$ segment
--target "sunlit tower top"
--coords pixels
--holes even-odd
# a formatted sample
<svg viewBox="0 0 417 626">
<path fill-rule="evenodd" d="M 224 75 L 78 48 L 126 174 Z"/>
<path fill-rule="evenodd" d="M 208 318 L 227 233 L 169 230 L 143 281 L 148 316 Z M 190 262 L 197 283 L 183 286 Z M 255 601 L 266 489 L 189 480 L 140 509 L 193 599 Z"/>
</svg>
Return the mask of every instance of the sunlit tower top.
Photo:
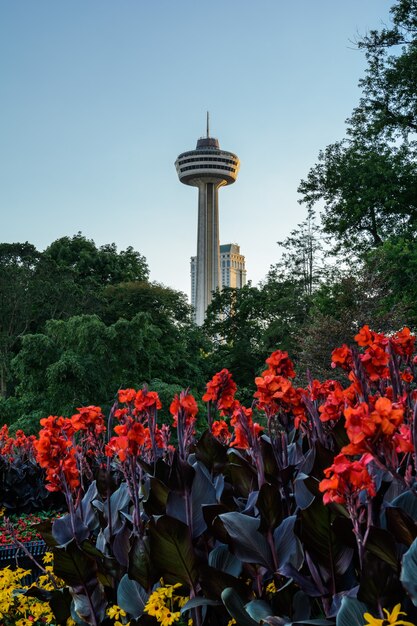
<svg viewBox="0 0 417 626">
<path fill-rule="evenodd" d="M 181 153 L 176 160 L 175 164 L 180 181 L 185 184 L 198 187 L 198 222 L 197 245 L 196 300 L 196 323 L 201 326 L 204 321 L 206 310 L 211 301 L 213 291 L 221 288 L 220 261 L 219 231 L 218 189 L 222 186 L 234 183 L 237 177 L 240 163 L 238 158 L 235 154 L 220 149 L 218 139 L 210 137 L 209 116 L 207 112 L 207 128 L 206 137 L 198 139 L 196 149 L 192 151 Z"/>
</svg>

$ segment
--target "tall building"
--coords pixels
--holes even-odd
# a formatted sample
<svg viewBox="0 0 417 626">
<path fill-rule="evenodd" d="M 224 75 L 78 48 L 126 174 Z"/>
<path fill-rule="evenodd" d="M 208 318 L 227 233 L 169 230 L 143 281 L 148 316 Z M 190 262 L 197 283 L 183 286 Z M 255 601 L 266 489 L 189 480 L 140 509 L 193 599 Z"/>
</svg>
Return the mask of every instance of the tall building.
<svg viewBox="0 0 417 626">
<path fill-rule="evenodd" d="M 207 114 L 207 130 L 206 137 L 198 139 L 195 150 L 181 153 L 175 163 L 180 182 L 198 188 L 198 217 L 197 250 L 195 274 L 195 298 L 196 324 L 203 325 L 206 310 L 211 301 L 211 292 L 221 288 L 222 282 L 220 266 L 219 224 L 218 191 L 220 187 L 231 184 L 236 180 L 240 165 L 238 157 L 233 153 L 221 150 L 217 139 L 210 137 L 209 128 L 209 119 Z"/>
<path fill-rule="evenodd" d="M 240 246 L 236 244 L 224 244 L 220 246 L 221 287 L 225 287 L 240 288 L 246 285 L 246 276 L 245 259 L 244 255 L 240 254 Z M 191 305 L 196 308 L 196 294 L 197 256 L 191 257 Z"/>
</svg>

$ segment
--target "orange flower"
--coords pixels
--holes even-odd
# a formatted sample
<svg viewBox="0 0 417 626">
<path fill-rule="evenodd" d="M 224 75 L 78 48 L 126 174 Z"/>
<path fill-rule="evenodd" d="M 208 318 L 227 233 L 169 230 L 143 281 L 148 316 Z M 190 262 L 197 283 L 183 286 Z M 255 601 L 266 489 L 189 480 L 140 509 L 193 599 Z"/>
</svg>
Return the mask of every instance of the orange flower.
<svg viewBox="0 0 417 626">
<path fill-rule="evenodd" d="M 282 376 L 276 376 L 272 374 L 265 373 L 260 377 L 255 378 L 255 383 L 257 387 L 257 392 L 255 392 L 254 397 L 258 399 L 258 406 L 263 409 L 271 406 L 272 405 L 276 405 L 275 400 L 283 399 L 288 391 L 292 388 L 292 382 Z"/>
</svg>

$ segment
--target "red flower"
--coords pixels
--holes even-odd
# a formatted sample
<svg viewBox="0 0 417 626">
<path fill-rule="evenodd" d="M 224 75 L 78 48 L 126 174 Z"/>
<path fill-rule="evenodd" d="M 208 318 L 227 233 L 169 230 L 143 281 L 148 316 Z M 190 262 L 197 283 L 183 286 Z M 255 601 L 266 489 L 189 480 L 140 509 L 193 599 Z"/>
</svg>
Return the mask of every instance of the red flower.
<svg viewBox="0 0 417 626">
<path fill-rule="evenodd" d="M 111 457 L 116 454 L 119 456 L 120 461 L 124 462 L 129 457 L 138 457 L 149 444 L 149 430 L 144 427 L 142 423 L 136 421 L 128 416 L 126 420 L 123 424 L 118 424 L 114 429 L 117 435 L 111 438 L 106 447 L 106 455 Z"/>
<path fill-rule="evenodd" d="M 405 382 L 409 384 L 410 383 L 415 379 L 408 368 L 407 370 L 401 373 L 401 379 Z"/>
<path fill-rule="evenodd" d="M 253 422 L 253 412 L 251 408 L 247 408 L 237 403 L 236 405 L 230 422 L 234 429 L 234 438 L 230 446 L 245 449 L 253 446 L 254 440 L 258 438 L 263 429 L 257 422 Z"/>
<path fill-rule="evenodd" d="M 393 437 L 393 440 L 395 447 L 397 453 L 403 453 L 414 452 L 414 446 L 412 442 L 412 435 L 411 430 L 409 426 L 405 424 L 401 424 L 399 428 L 399 432 L 395 433 Z"/>
<path fill-rule="evenodd" d="M 196 402 L 192 394 L 183 394 L 183 393 L 179 396 L 176 394 L 170 405 L 170 412 L 174 419 L 173 422 L 173 426 L 176 427 L 178 426 L 178 416 L 181 409 L 184 413 L 185 421 L 185 426 L 187 427 L 195 422 L 196 416 L 198 412 L 198 407 Z"/>
<path fill-rule="evenodd" d="M 346 402 L 345 394 L 341 388 L 336 387 L 334 391 L 329 393 L 324 404 L 319 407 L 320 416 L 320 420 L 324 422 L 331 420 L 338 420 L 341 415 Z"/>
<path fill-rule="evenodd" d="M 223 419 L 218 421 L 214 421 L 212 425 L 211 430 L 213 436 L 217 438 L 224 443 L 226 443 L 230 440 L 231 434 L 229 431 L 227 423 Z"/>
<path fill-rule="evenodd" d="M 72 416 L 71 421 L 75 431 L 83 430 L 84 431 L 88 430 L 92 432 L 97 436 L 98 435 L 106 430 L 106 426 L 104 422 L 104 416 L 100 407 L 94 406 L 77 408 L 78 413 Z"/>
<path fill-rule="evenodd" d="M 61 491 L 65 482 L 70 491 L 74 491 L 80 485 L 79 474 L 76 459 L 76 448 L 72 439 L 74 432 L 74 428 L 71 420 L 60 416 L 50 416 L 39 421 L 43 427 L 40 431 L 39 436 L 39 440 L 35 442 L 36 458 L 40 466 L 46 469 L 46 476 L 48 483 L 45 487 L 51 491 Z"/>
<path fill-rule="evenodd" d="M 376 381 L 382 378 L 389 378 L 389 370 L 387 366 L 390 358 L 384 347 L 377 343 L 373 343 L 366 349 L 364 354 L 359 357 L 364 368 L 371 381 Z"/>
<path fill-rule="evenodd" d="M 351 443 L 356 444 L 360 443 L 367 437 L 372 437 L 376 430 L 376 423 L 372 416 L 369 415 L 369 408 L 367 403 L 363 402 L 355 407 L 347 407 L 344 411 L 344 413 L 346 420 L 345 426 L 347 434 Z"/>
<path fill-rule="evenodd" d="M 342 347 L 336 348 L 332 353 L 332 361 L 331 365 L 333 369 L 339 365 L 342 369 L 347 370 L 351 369 L 353 362 L 352 356 L 352 352 L 346 344 L 343 344 Z"/>
<path fill-rule="evenodd" d="M 253 396 L 258 399 L 258 407 L 270 414 L 276 414 L 281 411 L 285 413 L 290 414 L 294 417 L 294 424 L 297 429 L 301 422 L 306 422 L 306 412 L 303 400 L 303 396 L 304 390 L 294 387 L 291 381 L 284 377 L 271 374 L 266 371 L 262 376 L 255 379 L 257 390 Z"/>
<path fill-rule="evenodd" d="M 400 355 L 406 358 L 411 357 L 413 352 L 416 339 L 417 338 L 413 335 L 408 327 L 404 327 L 401 331 L 399 331 L 391 337 L 391 344 L 395 353 Z"/>
<path fill-rule="evenodd" d="M 145 388 L 137 392 L 134 401 L 135 407 L 138 412 L 147 412 L 151 409 L 161 409 L 162 405 L 158 396 L 157 392 L 149 391 Z"/>
<path fill-rule="evenodd" d="M 288 352 L 279 350 L 277 350 L 271 354 L 270 357 L 265 360 L 269 367 L 268 373 L 283 376 L 289 378 L 294 378 L 296 374 L 293 367 L 293 363 L 288 356 Z"/>
<path fill-rule="evenodd" d="M 129 389 L 123 389 L 119 390 L 118 394 L 118 398 L 120 403 L 129 403 L 133 402 L 136 396 L 136 390 L 131 388 L 127 388 Z"/>
<path fill-rule="evenodd" d="M 369 458 L 365 456 L 357 461 L 350 461 L 342 453 L 334 458 L 334 463 L 331 467 L 324 470 L 326 478 L 321 481 L 319 485 L 319 490 L 324 494 L 323 499 L 324 505 L 333 502 L 344 504 L 350 499 L 358 497 L 361 491 L 366 491 L 370 497 L 374 497 L 376 494 L 375 484 L 366 467 Z"/>
<path fill-rule="evenodd" d="M 230 414 L 234 403 L 234 396 L 237 390 L 237 386 L 233 380 L 230 372 L 226 369 L 223 369 L 214 375 L 211 381 L 208 382 L 206 386 L 207 391 L 202 398 L 204 402 L 213 402 L 222 415 Z"/>
<path fill-rule="evenodd" d="M 379 397 L 375 404 L 375 411 L 372 412 L 371 417 L 375 424 L 379 425 L 380 429 L 384 435 L 392 435 L 398 426 L 403 423 L 404 409 L 397 404 L 393 404 L 387 397 Z"/>
<path fill-rule="evenodd" d="M 276 411 L 278 406 L 276 400 L 280 400 L 284 398 L 288 392 L 292 387 L 292 382 L 282 376 L 278 376 L 271 374 L 265 373 L 260 377 L 255 378 L 255 383 L 257 387 L 257 392 L 255 392 L 254 397 L 258 399 L 258 405 L 260 409 L 271 408 Z"/>
<path fill-rule="evenodd" d="M 364 347 L 371 345 L 374 339 L 374 333 L 370 330 L 368 325 L 364 325 L 360 330 L 358 334 L 354 337 L 355 341 L 357 342 L 359 346 Z"/>
</svg>

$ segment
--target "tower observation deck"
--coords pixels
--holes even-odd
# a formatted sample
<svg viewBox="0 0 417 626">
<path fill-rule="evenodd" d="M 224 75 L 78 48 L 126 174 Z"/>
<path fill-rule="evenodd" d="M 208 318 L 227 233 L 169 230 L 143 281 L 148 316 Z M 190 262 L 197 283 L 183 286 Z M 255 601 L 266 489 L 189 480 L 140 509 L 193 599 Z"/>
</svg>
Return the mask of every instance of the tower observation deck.
<svg viewBox="0 0 417 626">
<path fill-rule="evenodd" d="M 217 139 L 210 137 L 208 119 L 207 115 L 207 136 L 199 139 L 195 150 L 182 153 L 178 156 L 175 164 L 179 179 L 183 183 L 198 188 L 198 221 L 197 244 L 196 293 L 196 323 L 201 326 L 204 321 L 206 310 L 211 301 L 213 291 L 221 288 L 219 226 L 218 191 L 220 187 L 234 183 L 237 177 L 240 163 L 238 157 L 233 153 L 221 150 Z"/>
</svg>

